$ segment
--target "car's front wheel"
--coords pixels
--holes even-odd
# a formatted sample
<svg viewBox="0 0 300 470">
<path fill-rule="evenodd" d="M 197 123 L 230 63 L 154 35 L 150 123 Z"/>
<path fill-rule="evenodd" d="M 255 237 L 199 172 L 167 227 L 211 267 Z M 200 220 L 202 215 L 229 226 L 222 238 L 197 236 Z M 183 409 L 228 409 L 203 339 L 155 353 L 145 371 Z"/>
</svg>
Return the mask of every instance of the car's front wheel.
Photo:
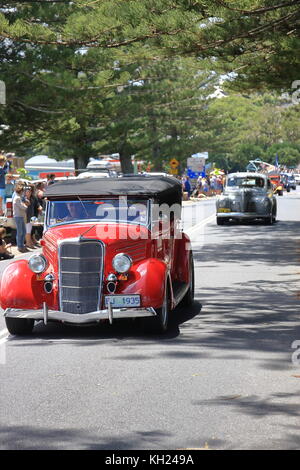
<svg viewBox="0 0 300 470">
<path fill-rule="evenodd" d="M 216 219 L 217 225 L 224 225 L 225 221 L 225 219 L 220 217 L 217 217 Z"/>
<path fill-rule="evenodd" d="M 146 317 L 142 319 L 142 326 L 143 330 L 147 333 L 164 333 L 168 330 L 169 324 L 170 299 L 169 289 L 166 285 L 164 300 L 162 307 L 156 310 L 156 315 L 152 317 Z"/>
<path fill-rule="evenodd" d="M 31 334 L 34 326 L 34 321 L 33 319 L 13 318 L 6 317 L 5 320 L 7 328 L 10 334 L 15 335 L 26 335 Z"/>
</svg>

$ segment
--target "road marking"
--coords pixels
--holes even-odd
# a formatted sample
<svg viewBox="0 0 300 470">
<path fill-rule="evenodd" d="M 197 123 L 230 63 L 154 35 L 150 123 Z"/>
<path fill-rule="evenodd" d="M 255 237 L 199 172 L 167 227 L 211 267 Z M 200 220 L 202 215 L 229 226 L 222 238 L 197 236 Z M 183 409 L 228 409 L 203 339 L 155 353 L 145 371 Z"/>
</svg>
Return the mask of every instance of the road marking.
<svg viewBox="0 0 300 470">
<path fill-rule="evenodd" d="M 212 215 L 206 218 L 194 226 L 190 228 L 185 230 L 185 232 L 189 235 L 193 234 L 195 232 L 201 228 L 201 227 L 206 225 L 215 219 L 215 214 Z"/>
<path fill-rule="evenodd" d="M 8 336 L 6 336 L 0 339 L 0 345 L 4 344 L 7 340 L 8 338 Z"/>
<path fill-rule="evenodd" d="M 4 329 L 6 330 L 1 330 L 0 333 L 1 338 L 0 341 L 0 365 L 5 365 L 6 363 L 6 348 L 5 343 L 7 342 L 8 338 L 8 330 Z M 5 336 L 2 335 L 5 334 Z"/>
<path fill-rule="evenodd" d="M 2 338 L 2 336 L 7 336 L 8 334 L 8 330 L 6 329 L 2 330 L 0 330 L 0 338 Z"/>
</svg>

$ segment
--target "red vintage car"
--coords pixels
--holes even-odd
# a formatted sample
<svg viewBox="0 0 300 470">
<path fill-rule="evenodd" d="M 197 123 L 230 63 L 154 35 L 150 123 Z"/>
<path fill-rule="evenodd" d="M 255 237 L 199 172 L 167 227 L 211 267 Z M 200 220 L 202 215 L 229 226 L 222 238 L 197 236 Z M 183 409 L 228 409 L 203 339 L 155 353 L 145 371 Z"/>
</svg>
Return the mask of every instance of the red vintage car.
<svg viewBox="0 0 300 470">
<path fill-rule="evenodd" d="M 42 241 L 42 254 L 35 254 L 28 260 L 18 260 L 11 263 L 4 271 L 1 283 L 0 300 L 9 333 L 23 335 L 31 332 L 35 321 L 56 321 L 79 325 L 123 318 L 140 318 L 143 327 L 151 331 L 163 332 L 168 329 L 170 312 L 180 303 L 192 304 L 194 295 L 194 278 L 193 257 L 188 236 L 180 230 L 180 220 L 182 192 L 181 184 L 173 177 L 146 176 L 82 179 L 58 182 L 48 187 L 46 194 L 47 204 L 45 219 L 45 229 Z"/>
</svg>

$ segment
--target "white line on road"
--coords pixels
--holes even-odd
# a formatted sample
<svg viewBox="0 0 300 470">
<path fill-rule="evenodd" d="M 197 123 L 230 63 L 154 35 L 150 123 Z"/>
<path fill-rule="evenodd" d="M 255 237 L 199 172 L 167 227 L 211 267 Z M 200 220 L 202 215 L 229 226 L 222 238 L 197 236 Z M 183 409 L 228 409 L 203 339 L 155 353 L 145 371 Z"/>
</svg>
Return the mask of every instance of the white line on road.
<svg viewBox="0 0 300 470">
<path fill-rule="evenodd" d="M 6 329 L 2 330 L 0 330 L 0 338 L 4 337 L 2 336 L 7 336 L 8 334 L 8 330 Z"/>
<path fill-rule="evenodd" d="M 193 234 L 195 232 L 215 219 L 215 214 L 213 214 L 200 222 L 194 226 L 190 228 L 185 230 L 185 232 L 189 235 Z"/>
</svg>

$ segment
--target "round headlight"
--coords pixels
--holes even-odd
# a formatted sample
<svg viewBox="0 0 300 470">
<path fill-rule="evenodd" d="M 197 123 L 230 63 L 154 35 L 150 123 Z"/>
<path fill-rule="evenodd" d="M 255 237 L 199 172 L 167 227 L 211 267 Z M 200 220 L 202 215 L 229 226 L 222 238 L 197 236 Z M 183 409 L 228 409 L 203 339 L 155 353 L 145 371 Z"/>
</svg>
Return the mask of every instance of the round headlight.
<svg viewBox="0 0 300 470">
<path fill-rule="evenodd" d="M 28 264 L 30 269 L 35 273 L 41 273 L 46 270 L 47 265 L 47 261 L 43 255 L 34 255 L 29 259 Z"/>
<path fill-rule="evenodd" d="M 117 254 L 113 259 L 112 263 L 115 270 L 119 273 L 126 273 L 130 268 L 132 264 L 132 260 L 128 255 L 121 253 L 119 254 Z"/>
</svg>

